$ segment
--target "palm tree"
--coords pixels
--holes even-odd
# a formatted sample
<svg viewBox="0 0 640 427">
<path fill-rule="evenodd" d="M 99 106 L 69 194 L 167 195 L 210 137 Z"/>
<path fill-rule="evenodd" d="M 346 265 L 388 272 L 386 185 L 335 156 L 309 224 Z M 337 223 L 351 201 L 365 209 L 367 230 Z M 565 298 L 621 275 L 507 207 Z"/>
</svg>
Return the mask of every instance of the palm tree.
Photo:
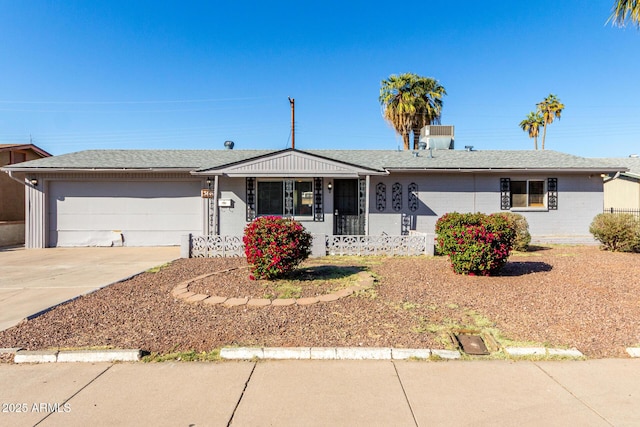
<svg viewBox="0 0 640 427">
<path fill-rule="evenodd" d="M 640 0 L 616 0 L 613 7 L 612 14 L 607 22 L 612 21 L 615 26 L 623 27 L 627 21 L 630 21 L 640 28 Z"/>
<path fill-rule="evenodd" d="M 521 127 L 523 131 L 528 132 L 529 137 L 534 139 L 534 144 L 535 150 L 538 150 L 538 146 L 537 139 L 539 135 L 539 131 L 540 127 L 544 123 L 542 115 L 538 112 L 530 112 L 524 120 L 520 122 L 519 126 Z"/>
<path fill-rule="evenodd" d="M 402 138 L 405 151 L 410 149 L 410 133 L 414 131 L 414 148 L 417 148 L 420 128 L 428 124 L 439 122 L 442 108 L 442 96 L 447 93 L 442 86 L 434 79 L 419 76 L 413 73 L 405 73 L 400 75 L 391 75 L 388 79 L 381 82 L 381 86 L 379 100 L 383 108 L 383 116 Z"/>
<path fill-rule="evenodd" d="M 419 101 L 418 110 L 413 128 L 413 136 L 414 138 L 413 149 L 417 150 L 419 145 L 420 131 L 424 126 L 435 124 L 440 124 L 441 113 L 443 104 L 442 97 L 447 94 L 445 88 L 439 84 L 437 80 L 430 78 L 419 78 L 415 83 L 415 91 Z"/>
<path fill-rule="evenodd" d="M 543 121 L 543 132 L 541 145 L 541 149 L 544 150 L 545 148 L 545 144 L 547 125 L 552 123 L 555 118 L 560 119 L 561 113 L 565 107 L 559 100 L 556 95 L 550 94 L 541 102 L 537 104 L 537 112 L 542 115 Z"/>
</svg>

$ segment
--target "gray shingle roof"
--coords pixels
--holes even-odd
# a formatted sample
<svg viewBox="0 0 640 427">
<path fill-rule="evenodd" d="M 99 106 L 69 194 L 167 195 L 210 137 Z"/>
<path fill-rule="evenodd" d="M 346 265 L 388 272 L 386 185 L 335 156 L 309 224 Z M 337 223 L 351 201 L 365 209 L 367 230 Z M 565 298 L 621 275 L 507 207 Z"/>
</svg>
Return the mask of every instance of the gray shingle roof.
<svg viewBox="0 0 640 427">
<path fill-rule="evenodd" d="M 640 176 L 640 157 L 628 157 L 624 158 L 604 158 L 599 160 L 606 162 L 614 166 L 621 166 L 629 169 L 628 175 Z"/>
<path fill-rule="evenodd" d="M 443 169 L 456 170 L 483 169 L 487 170 L 494 169 L 590 169 L 612 168 L 610 164 L 601 161 L 548 150 L 529 151 L 519 150 L 494 150 L 480 151 L 452 150 L 434 150 L 430 156 L 429 151 L 418 151 L 417 158 L 412 151 L 390 151 L 356 150 L 332 151 L 311 150 L 306 152 L 376 169 Z"/>
<path fill-rule="evenodd" d="M 88 150 L 30 161 L 20 164 L 20 169 L 26 168 L 33 169 L 135 169 L 140 170 L 157 169 L 194 170 L 209 167 L 215 167 L 242 160 L 271 153 L 274 150 Z"/>
<path fill-rule="evenodd" d="M 626 166 L 604 159 L 586 158 L 549 150 L 529 151 L 522 150 L 476 151 L 454 150 L 434 150 L 430 156 L 429 151 L 419 151 L 417 157 L 412 151 L 380 150 L 302 150 L 306 153 L 362 167 L 381 171 L 388 170 L 428 170 L 432 169 L 453 170 L 547 169 L 552 170 L 589 170 L 600 172 L 623 170 Z M 89 150 L 35 160 L 7 167 L 8 170 L 58 170 L 62 169 L 133 170 L 167 169 L 178 170 L 196 170 L 218 168 L 229 164 L 279 152 L 279 150 Z"/>
</svg>

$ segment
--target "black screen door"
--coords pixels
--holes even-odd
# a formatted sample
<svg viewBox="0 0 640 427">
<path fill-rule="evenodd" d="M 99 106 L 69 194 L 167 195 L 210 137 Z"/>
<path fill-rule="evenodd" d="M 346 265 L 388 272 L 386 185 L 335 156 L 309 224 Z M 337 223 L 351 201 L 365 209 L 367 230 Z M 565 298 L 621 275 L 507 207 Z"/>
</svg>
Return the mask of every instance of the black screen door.
<svg viewBox="0 0 640 427">
<path fill-rule="evenodd" d="M 360 203 L 359 198 L 358 179 L 336 179 L 334 182 L 334 234 L 339 235 L 359 235 L 364 234 L 362 217 L 359 213 L 359 207 Z"/>
</svg>

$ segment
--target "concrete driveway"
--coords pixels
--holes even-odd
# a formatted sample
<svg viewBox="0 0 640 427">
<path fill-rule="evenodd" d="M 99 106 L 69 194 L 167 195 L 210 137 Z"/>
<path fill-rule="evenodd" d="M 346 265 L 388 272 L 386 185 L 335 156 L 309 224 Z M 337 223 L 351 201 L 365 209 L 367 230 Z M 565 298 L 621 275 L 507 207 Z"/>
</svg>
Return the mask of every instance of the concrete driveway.
<svg viewBox="0 0 640 427">
<path fill-rule="evenodd" d="M 8 329 L 28 317 L 80 295 L 87 293 L 180 257 L 180 247 L 128 247 L 92 248 L 52 248 L 42 249 L 0 248 L 0 330 Z"/>
</svg>

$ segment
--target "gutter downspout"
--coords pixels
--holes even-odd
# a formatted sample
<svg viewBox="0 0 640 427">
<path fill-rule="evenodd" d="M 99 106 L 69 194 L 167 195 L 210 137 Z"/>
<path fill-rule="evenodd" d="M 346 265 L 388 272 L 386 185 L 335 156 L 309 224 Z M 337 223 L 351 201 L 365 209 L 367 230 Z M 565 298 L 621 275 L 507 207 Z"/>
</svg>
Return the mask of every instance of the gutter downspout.
<svg viewBox="0 0 640 427">
<path fill-rule="evenodd" d="M 22 180 L 18 178 L 13 175 L 13 171 L 9 170 L 10 171 L 3 171 L 8 174 L 10 178 L 26 186 L 27 184 L 25 180 Z"/>
</svg>

